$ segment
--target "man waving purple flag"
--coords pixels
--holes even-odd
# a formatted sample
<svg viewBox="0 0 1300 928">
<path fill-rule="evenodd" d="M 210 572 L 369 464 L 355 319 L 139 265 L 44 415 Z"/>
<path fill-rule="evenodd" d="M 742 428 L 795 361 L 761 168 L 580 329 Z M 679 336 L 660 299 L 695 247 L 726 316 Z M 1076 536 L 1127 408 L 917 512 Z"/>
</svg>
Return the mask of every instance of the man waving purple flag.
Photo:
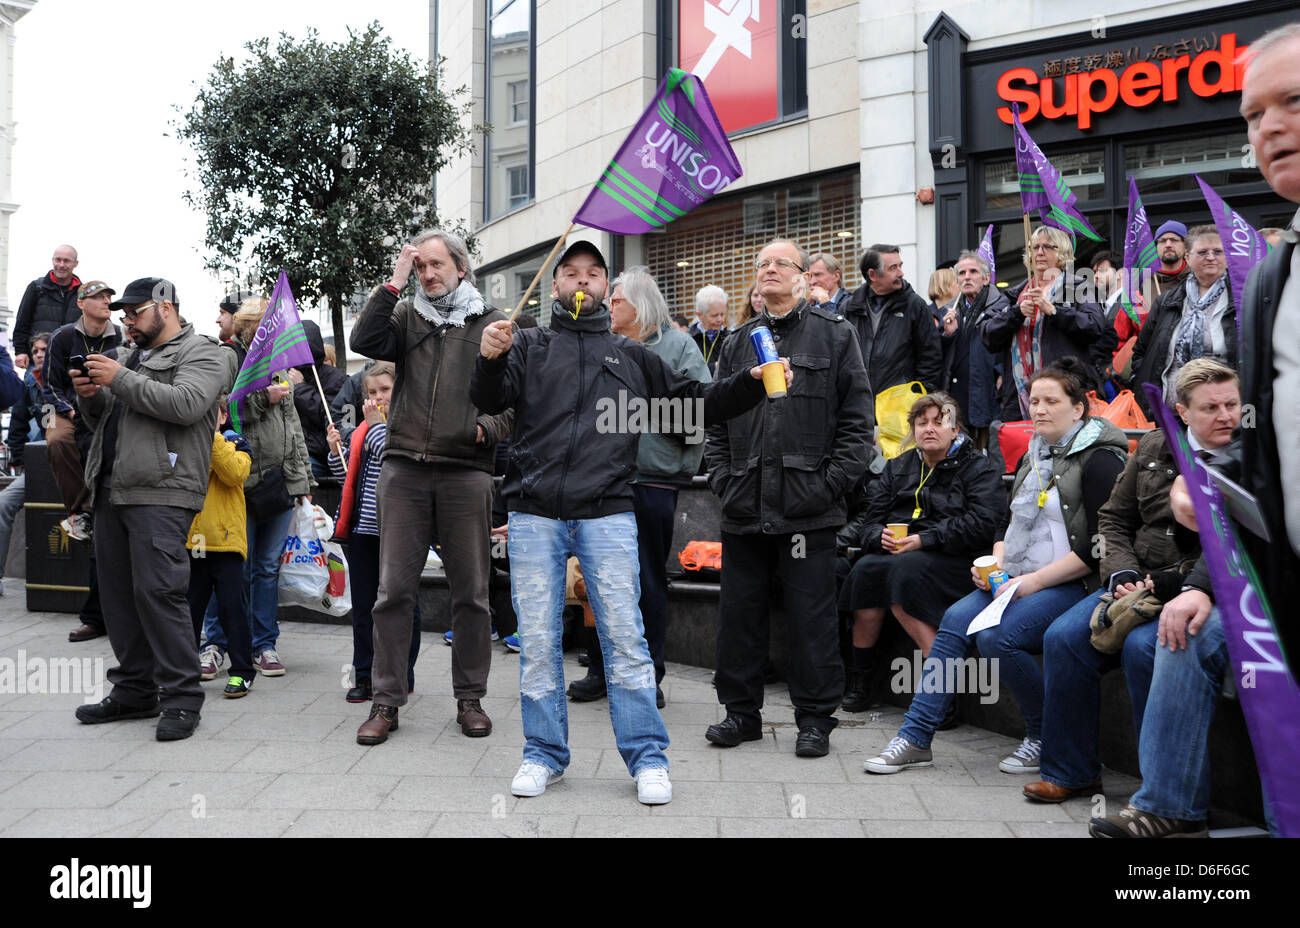
<svg viewBox="0 0 1300 928">
<path fill-rule="evenodd" d="M 270 302 L 254 337 L 229 397 L 231 419 L 235 429 L 242 432 L 242 418 L 247 396 L 270 385 L 276 372 L 303 365 L 312 365 L 314 361 L 288 281 L 286 272 L 282 270 L 273 291 Z"/>
<path fill-rule="evenodd" d="M 575 222 L 618 234 L 640 234 L 661 226 L 688 213 L 741 176 L 742 169 L 699 78 L 681 69 L 670 69 L 651 102 L 575 216 Z"/>
</svg>

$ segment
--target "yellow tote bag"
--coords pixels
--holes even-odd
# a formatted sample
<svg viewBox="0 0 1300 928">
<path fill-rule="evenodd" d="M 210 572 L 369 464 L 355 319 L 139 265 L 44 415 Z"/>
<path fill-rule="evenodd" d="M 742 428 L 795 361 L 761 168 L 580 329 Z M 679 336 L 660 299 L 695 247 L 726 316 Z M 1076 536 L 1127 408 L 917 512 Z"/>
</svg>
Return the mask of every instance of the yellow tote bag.
<svg viewBox="0 0 1300 928">
<path fill-rule="evenodd" d="M 878 443 L 886 459 L 891 459 L 899 454 L 902 444 L 908 432 L 907 415 L 915 401 L 926 393 L 924 386 L 919 382 L 914 381 L 891 387 L 876 395 L 875 404 L 876 418 L 878 429 Z"/>
</svg>

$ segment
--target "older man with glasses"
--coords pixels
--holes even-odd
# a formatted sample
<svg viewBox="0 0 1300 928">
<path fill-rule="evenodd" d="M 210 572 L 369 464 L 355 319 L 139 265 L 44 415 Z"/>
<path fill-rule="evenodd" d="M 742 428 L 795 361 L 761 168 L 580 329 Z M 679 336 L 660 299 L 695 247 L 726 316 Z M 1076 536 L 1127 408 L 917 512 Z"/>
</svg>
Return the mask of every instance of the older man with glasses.
<svg viewBox="0 0 1300 928">
<path fill-rule="evenodd" d="M 844 670 L 839 650 L 835 571 L 836 532 L 846 521 L 845 498 L 862 477 L 869 459 L 874 419 L 871 390 L 852 324 L 830 310 L 812 306 L 799 297 L 810 260 L 796 243 L 778 239 L 762 249 L 755 264 L 764 313 L 740 327 L 724 347 L 716 375 L 720 380 L 755 363 L 755 351 L 750 336 L 758 328 L 769 328 L 779 356 L 788 357 L 795 374 L 789 393 L 709 429 L 706 453 L 710 486 L 721 501 L 723 562 L 716 682 L 718 698 L 727 710 L 724 720 L 707 728 L 706 739 L 723 748 L 762 738 L 763 667 L 768 657 L 769 585 L 774 574 L 780 580 L 785 600 L 790 657 L 787 675 L 798 730 L 796 755 L 810 757 L 826 756 L 844 689 Z"/>
<path fill-rule="evenodd" d="M 1155 383 L 1163 385 L 1166 402 L 1172 405 L 1176 400 L 1175 382 L 1180 369 L 1190 360 L 1204 356 L 1237 370 L 1236 296 L 1231 292 L 1223 243 L 1214 225 L 1200 225 L 1188 232 L 1190 277 L 1158 298 L 1135 344 L 1132 360 L 1135 384 Z M 1145 392 L 1137 389 L 1136 394 L 1145 412 L 1151 415 Z"/>
</svg>

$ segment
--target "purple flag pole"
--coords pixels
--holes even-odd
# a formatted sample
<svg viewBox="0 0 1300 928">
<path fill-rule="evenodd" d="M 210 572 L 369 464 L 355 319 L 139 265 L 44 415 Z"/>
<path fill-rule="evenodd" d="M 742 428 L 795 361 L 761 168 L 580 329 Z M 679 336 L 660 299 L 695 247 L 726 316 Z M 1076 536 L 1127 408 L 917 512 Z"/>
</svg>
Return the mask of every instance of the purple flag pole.
<svg viewBox="0 0 1300 928">
<path fill-rule="evenodd" d="M 1201 545 L 1210 573 L 1230 660 L 1229 664 L 1252 741 L 1264 794 L 1280 837 L 1300 837 L 1300 692 L 1282 655 L 1269 606 L 1245 551 L 1241 549 L 1221 494 L 1194 456 L 1185 436 L 1164 401 L 1161 389 L 1150 383 L 1144 384 L 1156 420 L 1193 498 Z"/>
<path fill-rule="evenodd" d="M 992 237 L 991 239 L 994 224 L 990 223 L 981 241 L 978 251 L 979 255 L 984 258 L 989 267 L 989 278 L 988 285 L 991 289 L 996 286 L 996 271 L 995 258 L 993 250 Z"/>
<path fill-rule="evenodd" d="M 1241 321 L 1240 306 L 1244 298 L 1247 280 L 1250 272 L 1268 253 L 1267 241 L 1238 213 L 1229 207 L 1210 185 L 1196 175 L 1197 180 L 1221 238 L 1227 261 L 1227 269 L 1233 294 L 1233 303 L 1239 308 L 1236 316 L 1239 342 L 1241 334 Z"/>
</svg>

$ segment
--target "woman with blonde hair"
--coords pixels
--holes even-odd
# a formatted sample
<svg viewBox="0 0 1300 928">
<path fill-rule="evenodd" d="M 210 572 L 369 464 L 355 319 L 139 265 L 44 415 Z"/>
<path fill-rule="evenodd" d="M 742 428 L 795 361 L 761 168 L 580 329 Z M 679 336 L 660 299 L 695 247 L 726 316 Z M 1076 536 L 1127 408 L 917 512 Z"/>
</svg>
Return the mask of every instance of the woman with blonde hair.
<svg viewBox="0 0 1300 928">
<path fill-rule="evenodd" d="M 931 274 L 928 285 L 928 294 L 931 301 L 930 308 L 937 326 L 942 327 L 944 316 L 955 303 L 960 292 L 955 270 L 951 268 L 938 268 Z"/>
<path fill-rule="evenodd" d="M 303 433 L 293 401 L 293 388 L 280 371 L 275 382 L 249 396 L 241 423 L 243 437 L 249 445 L 252 464 L 245 486 L 248 554 L 244 574 L 246 612 L 252 625 L 254 665 L 265 676 L 281 676 L 286 672 L 275 649 L 278 637 L 278 576 L 281 552 L 288 530 L 295 500 L 309 495 L 314 487 Z M 244 300 L 233 318 L 232 337 L 245 352 L 250 348 L 269 301 L 259 296 Z M 206 644 L 200 656 L 202 678 L 213 679 L 224 660 L 228 642 L 211 608 L 204 625 Z M 272 502 L 262 501 L 270 484 L 259 494 L 254 491 L 265 480 L 284 483 Z"/>
<path fill-rule="evenodd" d="M 1075 258 L 1073 242 L 1063 230 L 1043 225 L 1032 232 L 1024 255 L 1030 278 L 1007 291 L 1009 305 L 980 323 L 980 335 L 989 352 L 1002 355 L 1001 418 L 1005 421 L 1029 420 L 1029 382 L 1036 373 L 1063 357 L 1076 357 L 1091 373 L 1090 390 L 1099 388 L 1101 379 L 1092 360 L 1094 343 L 1106 342 L 1097 349 L 1112 353 L 1119 339 L 1113 327 L 1106 325 L 1104 307 L 1092 300 L 1095 288 L 1071 273 Z"/>
</svg>

